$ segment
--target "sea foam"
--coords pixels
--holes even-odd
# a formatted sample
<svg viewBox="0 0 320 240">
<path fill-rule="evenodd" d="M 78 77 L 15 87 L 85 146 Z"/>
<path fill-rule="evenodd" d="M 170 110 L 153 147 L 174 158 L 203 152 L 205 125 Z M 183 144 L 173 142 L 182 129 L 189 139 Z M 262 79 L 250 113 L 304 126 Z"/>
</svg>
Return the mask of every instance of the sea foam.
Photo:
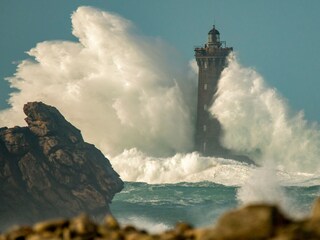
<svg viewBox="0 0 320 240">
<path fill-rule="evenodd" d="M 256 196 L 262 200 L 264 194 L 269 194 L 266 192 L 262 193 L 263 189 L 279 192 L 278 186 L 311 186 L 320 185 L 320 174 L 301 172 L 289 172 L 272 167 L 258 166 L 240 162 L 235 160 L 229 159 L 210 157 L 204 157 L 196 152 L 184 154 L 177 154 L 171 157 L 153 157 L 134 148 L 125 151 L 121 154 L 110 159 L 112 165 L 124 181 L 135 182 L 145 182 L 151 184 L 160 184 L 186 182 L 202 182 L 206 181 L 229 186 L 242 186 L 251 187 L 251 195 L 254 196 L 254 190 L 257 190 Z M 250 196 L 243 201 L 251 200 Z"/>
<path fill-rule="evenodd" d="M 248 175 L 253 166 L 233 160 L 213 157 L 204 157 L 195 152 L 186 154 L 177 154 L 172 157 L 160 158 L 147 155 L 136 149 L 129 149 L 131 150 L 126 150 L 121 154 L 111 159 L 112 165 L 116 171 L 120 174 L 121 178 L 126 181 L 144 182 L 152 184 L 167 183 L 190 182 L 196 182 L 209 181 L 226 185 L 238 185 L 243 183 L 248 177 Z"/>
</svg>

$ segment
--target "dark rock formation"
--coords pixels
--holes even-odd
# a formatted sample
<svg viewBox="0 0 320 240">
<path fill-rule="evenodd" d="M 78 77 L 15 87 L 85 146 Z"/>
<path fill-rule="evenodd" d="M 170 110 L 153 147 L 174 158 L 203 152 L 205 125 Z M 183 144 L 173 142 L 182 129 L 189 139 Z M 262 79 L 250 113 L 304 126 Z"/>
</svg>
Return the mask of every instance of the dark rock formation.
<svg viewBox="0 0 320 240">
<path fill-rule="evenodd" d="M 311 216 L 305 219 L 299 220 L 290 219 L 282 214 L 276 206 L 262 204 L 249 206 L 228 212 L 220 218 L 215 226 L 210 227 L 203 229 L 197 229 L 185 223 L 179 223 L 171 230 L 158 234 L 150 234 L 143 230 L 136 229 L 134 226 L 120 226 L 116 220 L 108 215 L 101 224 L 96 224 L 85 215 L 81 215 L 72 219 L 63 219 L 51 220 L 38 223 L 29 228 L 27 226 L 15 228 L 0 236 L 0 240 L 35 239 L 33 240 L 48 239 L 67 240 L 72 239 L 127 240 L 316 240 L 320 239 L 320 200 L 318 199 L 315 204 L 314 210 Z"/>
<path fill-rule="evenodd" d="M 94 145 L 84 142 L 80 131 L 68 122 L 57 109 L 40 102 L 32 102 L 26 104 L 23 109 L 26 115 L 26 121 L 29 127 L 0 128 L 0 224 L 1 228 L 16 223 L 29 223 L 43 219 L 55 217 L 69 217 L 82 212 L 95 216 L 109 213 L 108 203 L 110 203 L 115 193 L 119 192 L 123 187 L 123 183 L 106 158 Z"/>
</svg>

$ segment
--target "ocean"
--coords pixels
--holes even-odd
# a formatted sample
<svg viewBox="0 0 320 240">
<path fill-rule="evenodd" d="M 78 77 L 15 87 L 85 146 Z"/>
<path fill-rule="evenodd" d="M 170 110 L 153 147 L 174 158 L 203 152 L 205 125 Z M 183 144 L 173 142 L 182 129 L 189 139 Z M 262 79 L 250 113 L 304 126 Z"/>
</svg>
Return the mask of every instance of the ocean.
<svg viewBox="0 0 320 240">
<path fill-rule="evenodd" d="M 229 210 L 233 209 L 241 205 L 237 197 L 238 187 L 226 186 L 209 182 L 166 184 L 153 184 L 130 182 L 126 182 L 124 190 L 116 195 L 111 206 L 112 212 L 121 223 L 126 225 L 131 224 L 141 229 L 147 229 L 148 231 L 155 232 L 163 231 L 171 228 L 178 222 L 187 222 L 197 227 L 204 227 L 213 225 L 220 215 Z M 294 212 L 293 216 L 303 216 L 308 215 L 315 197 L 319 196 L 319 186 L 301 187 L 293 186 L 291 187 L 285 187 L 284 190 L 291 199 L 295 201 Z"/>
<path fill-rule="evenodd" d="M 124 190 L 115 197 L 111 206 L 112 212 L 119 221 L 124 224 L 132 224 L 140 228 L 145 228 L 153 232 L 162 231 L 170 228 L 181 221 L 190 223 L 195 226 L 205 226 L 215 221 L 217 217 L 227 210 L 233 208 L 237 205 L 236 197 L 236 188 L 208 182 L 167 184 L 152 184 L 132 182 L 126 182 Z"/>
<path fill-rule="evenodd" d="M 297 218 L 301 218 L 309 214 L 314 200 L 320 193 L 319 176 L 301 173 L 288 173 L 269 167 L 260 167 L 242 163 L 229 159 L 202 157 L 196 153 L 186 154 L 178 154 L 174 157 L 164 158 L 152 158 L 144 156 L 141 152 L 133 149 L 116 158 L 112 163 L 116 171 L 124 176 L 122 179 L 126 180 L 124 189 L 115 196 L 111 205 L 111 210 L 115 217 L 124 225 L 130 224 L 142 229 L 152 232 L 164 231 L 171 228 L 178 222 L 187 222 L 197 227 L 204 227 L 213 225 L 224 212 L 251 203 L 268 203 L 277 204 L 285 214 Z M 125 162 L 132 162 L 131 168 L 122 168 Z M 141 160 L 137 164 L 137 159 Z"/>
</svg>

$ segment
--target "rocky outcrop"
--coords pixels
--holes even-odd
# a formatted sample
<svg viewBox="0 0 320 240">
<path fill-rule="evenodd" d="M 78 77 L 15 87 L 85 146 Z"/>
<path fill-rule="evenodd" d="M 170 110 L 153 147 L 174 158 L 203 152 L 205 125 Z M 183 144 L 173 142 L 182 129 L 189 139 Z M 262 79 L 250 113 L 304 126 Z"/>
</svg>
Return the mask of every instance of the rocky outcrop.
<svg viewBox="0 0 320 240">
<path fill-rule="evenodd" d="M 85 212 L 93 216 L 109 214 L 108 202 L 110 203 L 115 193 L 119 192 L 123 187 L 123 183 L 116 172 L 112 168 L 111 164 L 95 146 L 84 142 L 80 131 L 67 121 L 56 108 L 40 102 L 33 102 L 25 104 L 24 110 L 28 127 L 0 128 L 0 224 L 1 228 L 16 223 L 32 222 L 43 219 L 55 217 L 70 217 L 81 212 Z"/>
<path fill-rule="evenodd" d="M 134 226 L 127 226 L 121 227 L 116 220 L 109 215 L 104 220 L 101 224 L 96 224 L 85 215 L 81 215 L 72 219 L 64 219 L 52 220 L 38 223 L 30 227 L 20 227 L 10 230 L 6 234 L 0 235 L 0 240 L 34 239 L 32 240 L 49 239 L 64 240 L 77 239 L 122 240 L 316 240 L 320 239 L 320 214 L 319 216 L 320 203 L 319 198 L 316 202 L 313 213 L 309 218 L 301 220 L 290 219 L 281 213 L 277 207 L 272 205 L 252 205 L 228 212 L 221 217 L 215 226 L 203 229 L 197 229 L 185 223 L 179 223 L 171 230 L 158 234 L 150 234 L 143 230 L 136 229 Z"/>
</svg>

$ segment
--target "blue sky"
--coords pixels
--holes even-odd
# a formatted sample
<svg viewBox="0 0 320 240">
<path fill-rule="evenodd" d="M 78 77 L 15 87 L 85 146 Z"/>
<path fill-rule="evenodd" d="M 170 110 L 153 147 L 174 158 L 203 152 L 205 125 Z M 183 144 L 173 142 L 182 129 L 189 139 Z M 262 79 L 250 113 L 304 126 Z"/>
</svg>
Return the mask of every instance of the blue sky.
<svg viewBox="0 0 320 240">
<path fill-rule="evenodd" d="M 320 64 L 319 58 L 320 54 L 320 40 L 319 21 L 320 1 L 314 0 L 303 1 L 295 0 L 271 0 L 267 1 L 245 0 L 212 1 L 206 0 L 167 0 L 163 1 L 149 0 L 70 1 L 60 0 L 51 1 L 35 0 L 24 1 L 12 0 L 1 0 L 0 5 L 0 108 L 5 108 L 10 88 L 4 78 L 13 75 L 17 65 L 12 63 L 28 58 L 25 53 L 39 42 L 47 40 L 77 40 L 71 33 L 70 15 L 81 5 L 95 6 L 104 10 L 115 12 L 133 22 L 142 35 L 158 37 L 177 49 L 183 58 L 188 60 L 193 58 L 193 47 L 205 43 L 208 31 L 214 22 L 220 31 L 222 40 L 226 40 L 228 45 L 234 47 L 243 65 L 255 68 L 265 79 L 268 84 L 278 90 L 288 101 L 293 110 L 304 110 L 307 119 L 320 121 L 320 96 L 319 92 L 320 88 L 319 74 Z"/>
</svg>

